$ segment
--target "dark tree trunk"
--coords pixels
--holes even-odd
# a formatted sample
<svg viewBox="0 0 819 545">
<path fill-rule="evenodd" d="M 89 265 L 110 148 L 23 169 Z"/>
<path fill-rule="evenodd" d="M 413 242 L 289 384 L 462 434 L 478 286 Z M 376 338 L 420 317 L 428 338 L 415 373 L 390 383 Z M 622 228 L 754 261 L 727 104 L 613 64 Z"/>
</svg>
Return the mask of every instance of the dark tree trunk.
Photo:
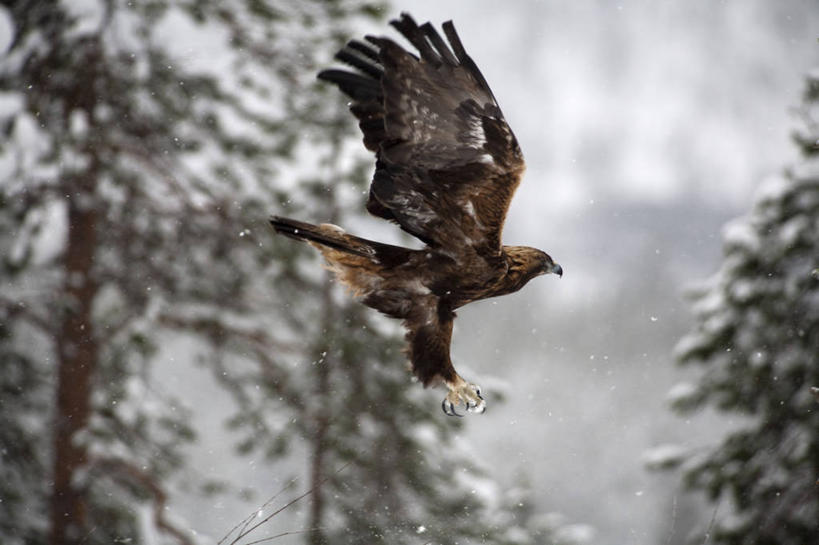
<svg viewBox="0 0 819 545">
<path fill-rule="evenodd" d="M 51 508 L 51 532 L 50 541 L 52 545 L 69 545 L 83 541 L 87 532 L 87 513 L 83 495 L 74 482 L 77 472 L 86 462 L 86 449 L 75 442 L 75 436 L 89 422 L 92 381 L 97 364 L 98 348 L 91 319 L 92 305 L 97 289 L 92 273 L 96 243 L 96 210 L 77 200 L 78 194 L 88 199 L 92 195 L 86 187 L 70 195 L 68 217 L 69 224 L 67 245 L 64 258 L 63 312 L 57 347 L 57 402 L 55 414 L 53 485 Z M 94 185 L 91 176 L 83 185 Z"/>
<path fill-rule="evenodd" d="M 96 186 L 101 164 L 92 135 L 82 147 L 82 152 L 89 159 L 90 165 L 81 172 L 61 172 L 62 191 L 67 202 L 68 237 L 63 256 L 63 284 L 59 301 L 54 311 L 58 312 L 59 328 L 56 341 L 57 383 L 53 447 L 53 485 L 51 503 L 51 527 L 50 544 L 55 545 L 70 545 L 86 541 L 88 530 L 87 498 L 76 482 L 78 471 L 88 462 L 85 446 L 77 444 L 76 434 L 87 426 L 91 411 L 92 380 L 97 367 L 99 347 L 94 332 L 91 313 L 98 286 L 92 272 L 97 249 L 98 209 L 96 201 Z M 84 61 L 73 74 L 74 80 L 71 85 L 62 88 L 63 78 L 51 78 L 51 71 L 60 69 L 64 52 L 57 49 L 46 59 L 39 73 L 39 84 L 62 98 L 63 128 L 71 127 L 70 119 L 75 112 L 82 111 L 91 123 L 98 96 L 99 71 L 101 64 L 101 46 L 95 38 L 79 43 Z M 95 134 L 92 126 L 88 134 Z"/>
<path fill-rule="evenodd" d="M 315 416 L 315 433 L 313 437 L 313 449 L 310 480 L 313 491 L 310 516 L 310 527 L 309 541 L 310 545 L 327 545 L 327 539 L 322 529 L 324 518 L 324 503 L 323 484 L 326 478 L 326 463 L 325 454 L 327 450 L 327 437 L 329 422 L 329 417 L 326 406 L 321 405 Z M 328 400 L 331 394 L 329 376 L 333 359 L 329 351 L 330 342 L 325 342 L 317 355 L 316 395 L 318 400 Z M 330 275 L 328 274 L 322 290 L 322 301 L 323 313 L 322 326 L 325 337 L 331 330 L 332 326 L 333 306 Z"/>
</svg>

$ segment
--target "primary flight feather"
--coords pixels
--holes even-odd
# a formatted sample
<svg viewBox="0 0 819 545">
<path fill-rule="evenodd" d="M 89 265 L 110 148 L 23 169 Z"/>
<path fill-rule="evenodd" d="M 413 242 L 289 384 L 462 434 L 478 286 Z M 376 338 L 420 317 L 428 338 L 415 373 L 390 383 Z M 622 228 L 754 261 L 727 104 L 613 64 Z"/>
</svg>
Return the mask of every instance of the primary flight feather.
<svg viewBox="0 0 819 545">
<path fill-rule="evenodd" d="M 478 386 L 467 382 L 458 375 L 449 356 L 455 309 L 471 302 L 517 291 L 537 275 L 552 273 L 562 276 L 562 269 L 546 252 L 530 247 L 501 245 L 501 233 L 507 210 L 525 168 L 521 150 L 481 72 L 465 50 L 451 21 L 442 24 L 448 44 L 430 23 L 419 26 L 407 13 L 391 23 L 419 52 L 412 54 L 389 38 L 367 36 L 364 41 L 350 41 L 335 57 L 355 71 L 335 69 L 320 71 L 318 78 L 332 83 L 352 99 L 350 110 L 358 118 L 365 146 L 376 154 L 376 167 L 366 207 L 372 215 L 394 222 L 426 245 L 421 251 L 380 243 L 347 234 L 340 228 L 329 224 L 314 225 L 282 217 L 270 219 L 277 233 L 307 241 L 319 249 L 336 275 L 366 305 L 402 321 L 407 330 L 408 353 L 414 374 L 426 386 L 443 381 L 449 391 L 441 406 L 448 415 L 459 415 L 454 408 L 462 404 L 470 411 L 483 412 L 486 406 Z"/>
</svg>

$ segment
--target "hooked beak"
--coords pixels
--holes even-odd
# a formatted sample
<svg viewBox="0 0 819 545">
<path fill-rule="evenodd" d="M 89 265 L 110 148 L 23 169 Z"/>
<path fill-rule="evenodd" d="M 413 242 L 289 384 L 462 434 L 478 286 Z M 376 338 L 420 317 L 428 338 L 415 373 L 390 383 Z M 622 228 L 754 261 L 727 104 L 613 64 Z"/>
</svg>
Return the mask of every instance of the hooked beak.
<svg viewBox="0 0 819 545">
<path fill-rule="evenodd" d="M 551 268 L 550 272 L 555 274 L 562 278 L 563 273 L 563 269 L 562 268 L 559 264 L 555 263 Z"/>
</svg>

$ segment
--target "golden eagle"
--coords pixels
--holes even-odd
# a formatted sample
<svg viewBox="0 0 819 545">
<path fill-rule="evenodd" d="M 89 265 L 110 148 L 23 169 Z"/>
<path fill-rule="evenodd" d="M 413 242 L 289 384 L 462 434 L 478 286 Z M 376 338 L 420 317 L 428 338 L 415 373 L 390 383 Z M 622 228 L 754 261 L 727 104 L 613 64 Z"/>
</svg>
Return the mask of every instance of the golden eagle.
<svg viewBox="0 0 819 545">
<path fill-rule="evenodd" d="M 274 215 L 270 222 L 278 233 L 309 242 L 320 250 L 339 280 L 346 285 L 368 306 L 404 322 L 412 371 L 425 386 L 442 382 L 450 389 L 441 406 L 448 415 L 459 415 L 454 408 L 462 403 L 471 412 L 483 412 L 486 406 L 479 387 L 458 376 L 449 357 L 455 309 L 474 301 L 515 292 L 536 276 L 552 272 L 562 277 L 562 268 L 547 254 L 535 248 L 501 245 L 501 233 L 507 209 L 524 171 L 524 158 L 489 86 L 473 60 L 467 55 L 451 21 L 442 25 L 449 47 L 430 23 L 419 26 L 407 13 L 390 23 L 419 51 L 415 56 L 388 38 L 367 36 L 364 41 L 350 41 L 335 57 L 356 71 L 332 69 L 319 72 L 318 78 L 332 83 L 352 99 L 350 110 L 358 118 L 365 146 L 376 154 L 376 167 L 366 207 L 371 214 L 393 222 L 425 244 L 422 250 L 409 249 L 356 237 L 331 224 L 314 225 Z"/>
</svg>

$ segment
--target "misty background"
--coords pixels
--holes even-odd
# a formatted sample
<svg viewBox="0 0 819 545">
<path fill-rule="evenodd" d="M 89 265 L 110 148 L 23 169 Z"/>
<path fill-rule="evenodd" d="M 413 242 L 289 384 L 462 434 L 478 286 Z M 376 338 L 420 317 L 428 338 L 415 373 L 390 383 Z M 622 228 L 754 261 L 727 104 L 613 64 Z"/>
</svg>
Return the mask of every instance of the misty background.
<svg viewBox="0 0 819 545">
<path fill-rule="evenodd" d="M 451 354 L 459 373 L 488 392 L 488 412 L 464 418 L 455 440 L 469 447 L 466 456 L 508 488 L 526 483 L 541 511 L 559 513 L 576 538 L 600 545 L 679 543 L 692 532 L 705 530 L 714 512 L 700 497 L 683 494 L 678 475 L 649 472 L 646 466 L 656 448 L 675 444 L 691 450 L 711 444 L 734 422 L 710 411 L 685 420 L 668 409 L 668 392 L 694 375 L 674 364 L 673 347 L 694 324 L 684 293 L 716 272 L 721 260 L 721 226 L 749 209 L 756 188 L 798 157 L 790 138 L 805 73 L 819 64 L 819 7 L 814 0 L 723 2 L 496 1 L 419 1 L 388 6 L 387 19 L 408 10 L 418 22 L 454 21 L 464 45 L 488 81 L 521 145 L 528 167 L 507 218 L 503 242 L 541 247 L 563 266 L 564 276 L 538 278 L 519 293 L 463 307 L 455 324 Z M 261 502 L 304 471 L 300 449 L 273 466 L 263 465 L 259 457 L 238 455 L 223 421 L 235 408 L 233 399 L 193 357 L 197 352 L 186 336 L 164 336 L 158 377 L 191 411 L 191 425 L 198 430 L 198 440 L 184 448 L 193 466 L 173 485 L 167 509 L 206 542 L 214 542 Z M 164 35 L 182 61 L 221 69 L 207 36 L 168 22 Z M 394 225 L 360 216 L 345 222 L 346 231 L 386 242 L 407 243 Z M 213 499 L 185 485 L 190 478 L 228 479 L 238 492 Z M 300 503 L 270 527 L 282 531 L 300 527 L 309 507 Z M 351 39 L 366 33 L 398 36 L 385 22 L 360 22 Z M 345 155 L 361 156 L 359 134 L 351 132 Z M 339 189 L 346 201 L 365 200 L 359 189 Z M 299 213 L 309 222 L 329 220 L 308 210 Z M 316 53 L 331 66 L 333 50 Z M 287 536 L 280 543 L 301 543 L 301 537 Z M 10 25 L 0 16 L 0 38 Z M 283 213 L 273 201 L 266 213 Z M 384 322 L 385 330 L 398 331 L 397 326 Z"/>
<path fill-rule="evenodd" d="M 458 312 L 453 338 L 453 362 L 462 374 L 491 392 L 503 394 L 503 403 L 491 397 L 486 414 L 466 419 L 463 434 L 475 448 L 474 458 L 512 485 L 517 477 L 531 480 L 540 506 L 594 529 L 592 542 L 602 545 L 663 543 L 672 534 L 676 540 L 707 526 L 713 512 L 682 493 L 677 476 L 646 471 L 645 456 L 654 447 L 671 444 L 694 448 L 710 444 L 731 422 L 711 413 L 689 421 L 670 412 L 666 399 L 671 387 L 686 380 L 686 371 L 674 366 L 673 347 L 693 324 L 685 292 L 714 274 L 720 262 L 722 224 L 749 209 L 755 188 L 798 156 L 789 138 L 794 126 L 793 108 L 802 89 L 804 74 L 819 63 L 819 9 L 812 1 L 765 2 L 561 2 L 512 0 L 507 2 L 423 1 L 391 5 L 390 18 L 405 10 L 420 22 L 453 20 L 465 46 L 486 77 L 523 149 L 528 169 L 507 217 L 503 241 L 543 248 L 565 268 L 564 278 L 540 278 L 516 294 L 467 306 Z M 344 228 L 377 240 L 407 244 L 397 229 L 380 221 L 357 218 Z M 377 24 L 361 28 L 361 33 L 397 35 Z M 231 513 L 213 527 L 215 531 L 237 516 Z"/>
</svg>

